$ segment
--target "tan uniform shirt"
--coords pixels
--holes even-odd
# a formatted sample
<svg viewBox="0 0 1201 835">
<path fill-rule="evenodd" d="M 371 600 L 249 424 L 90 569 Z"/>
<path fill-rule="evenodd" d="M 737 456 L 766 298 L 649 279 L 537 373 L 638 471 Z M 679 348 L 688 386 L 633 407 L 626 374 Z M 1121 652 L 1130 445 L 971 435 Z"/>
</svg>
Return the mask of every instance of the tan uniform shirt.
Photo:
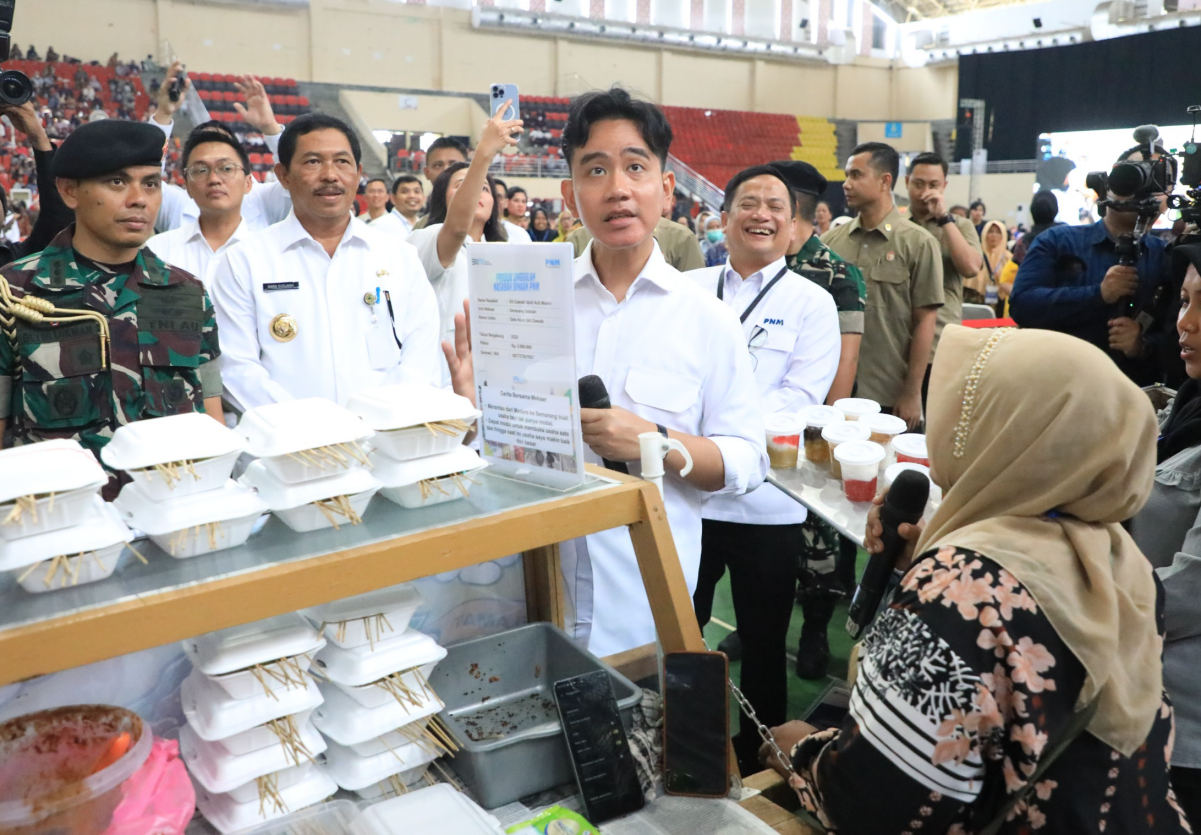
<svg viewBox="0 0 1201 835">
<path fill-rule="evenodd" d="M 913 312 L 917 308 L 942 305 L 944 301 L 942 262 L 937 241 L 921 227 L 900 215 L 894 207 L 873 230 L 862 228 L 859 217 L 826 233 L 821 240 L 837 254 L 860 269 L 867 285 L 867 301 L 858 370 L 858 395 L 875 400 L 887 408 L 894 405 L 908 371 Z"/>
<path fill-rule="evenodd" d="M 945 227 L 939 225 L 936 218 L 928 218 L 922 222 L 914 221 L 935 237 L 941 249 L 943 275 L 944 303 L 937 315 L 934 343 L 931 353 L 932 360 L 944 327 L 948 324 L 960 324 L 962 320 L 963 289 L 965 277 L 959 274 L 952 261 Z M 967 244 L 978 253 L 982 254 L 981 242 L 972 221 L 953 215 L 957 227 Z"/>
<path fill-rule="evenodd" d="M 653 234 L 667 263 L 682 272 L 705 267 L 705 260 L 695 235 L 686 227 L 667 218 L 661 218 L 656 225 Z M 569 233 L 567 240 L 573 245 L 576 257 L 579 257 L 592 239 L 591 235 L 583 226 Z"/>
</svg>

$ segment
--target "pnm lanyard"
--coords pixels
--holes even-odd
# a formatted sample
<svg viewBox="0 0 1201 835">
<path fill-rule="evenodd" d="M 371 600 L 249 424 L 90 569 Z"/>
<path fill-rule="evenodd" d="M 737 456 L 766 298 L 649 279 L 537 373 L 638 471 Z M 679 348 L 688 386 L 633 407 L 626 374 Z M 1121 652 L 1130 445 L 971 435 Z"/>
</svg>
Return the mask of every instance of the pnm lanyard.
<svg viewBox="0 0 1201 835">
<path fill-rule="evenodd" d="M 762 289 L 740 316 L 740 322 L 744 323 L 749 316 L 765 296 L 786 273 L 789 267 L 784 266 Z M 724 292 L 725 272 L 724 269 L 719 277 L 719 282 L 717 288 L 717 297 L 719 300 L 723 299 Z"/>
</svg>

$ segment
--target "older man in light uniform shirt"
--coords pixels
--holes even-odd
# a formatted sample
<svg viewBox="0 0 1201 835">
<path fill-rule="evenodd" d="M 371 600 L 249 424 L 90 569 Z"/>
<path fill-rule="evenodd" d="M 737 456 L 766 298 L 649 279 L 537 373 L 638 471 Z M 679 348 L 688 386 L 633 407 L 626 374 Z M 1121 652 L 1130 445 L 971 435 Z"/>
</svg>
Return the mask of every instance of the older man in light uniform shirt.
<svg viewBox="0 0 1201 835">
<path fill-rule="evenodd" d="M 726 187 L 722 216 L 729 252 L 726 264 L 685 273 L 706 293 L 720 299 L 740 316 L 768 426 L 775 417 L 795 418 L 800 408 L 824 402 L 839 364 L 840 343 L 838 312 L 831 295 L 812 281 L 788 270 L 784 259 L 792 236 L 796 199 L 780 170 L 765 164 L 740 171 Z M 728 567 L 742 655 L 740 687 L 763 722 L 772 727 L 787 720 L 786 636 L 794 602 L 797 559 L 802 543 L 801 524 L 807 516 L 804 507 L 773 487 L 766 486 L 744 496 L 709 496 L 702 512 L 702 554 L 694 605 L 702 627 L 710 618 L 715 586 Z M 735 748 L 742 770 L 757 769 L 758 738 L 754 723 L 741 713 Z"/>
<path fill-rule="evenodd" d="M 227 395 L 242 409 L 293 398 L 321 396 L 341 403 L 361 388 L 412 378 L 436 385 L 440 379 L 437 303 L 412 246 L 376 232 L 349 214 L 361 172 L 359 142 L 345 122 L 322 114 L 307 114 L 292 122 L 281 142 L 276 174 L 292 196 L 294 211 L 286 220 L 253 234 L 239 246 L 226 253 L 216 271 L 213 292 L 222 338 L 222 371 Z"/>
<path fill-rule="evenodd" d="M 251 231 L 241 213 L 244 198 L 250 191 L 253 179 L 249 173 L 249 163 L 245 151 L 237 141 L 222 131 L 210 130 L 196 130 L 190 135 L 183 152 L 182 159 L 188 193 L 201 210 L 200 216 L 175 229 L 155 235 L 146 245 L 164 261 L 187 271 L 200 279 L 206 288 L 211 288 L 213 272 L 219 255 L 245 238 Z"/>
</svg>

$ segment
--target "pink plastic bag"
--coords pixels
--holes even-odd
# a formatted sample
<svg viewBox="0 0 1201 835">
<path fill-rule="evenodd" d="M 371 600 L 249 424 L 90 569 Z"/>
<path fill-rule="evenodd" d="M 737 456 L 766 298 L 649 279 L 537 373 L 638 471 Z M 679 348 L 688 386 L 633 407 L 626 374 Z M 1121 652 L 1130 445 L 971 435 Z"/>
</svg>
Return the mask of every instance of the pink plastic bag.
<svg viewBox="0 0 1201 835">
<path fill-rule="evenodd" d="M 123 799 L 117 807 L 105 835 L 179 835 L 184 832 L 195 811 L 195 791 L 180 758 L 177 741 L 156 738 L 145 764 L 121 785 Z"/>
</svg>

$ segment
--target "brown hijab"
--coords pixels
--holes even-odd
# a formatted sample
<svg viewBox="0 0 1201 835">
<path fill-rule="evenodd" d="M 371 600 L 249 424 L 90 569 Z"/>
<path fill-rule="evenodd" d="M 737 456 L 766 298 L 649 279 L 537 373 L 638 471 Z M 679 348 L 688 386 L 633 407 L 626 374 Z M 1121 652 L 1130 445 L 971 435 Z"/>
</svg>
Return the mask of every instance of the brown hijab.
<svg viewBox="0 0 1201 835">
<path fill-rule="evenodd" d="M 1098 349 L 1082 340 L 1046 330 L 977 330 L 949 325 L 944 332 L 932 371 L 929 390 L 928 443 L 934 480 L 944 489 L 944 500 L 919 540 L 917 554 L 948 544 L 975 550 L 997 562 L 1025 585 L 1051 624 L 1087 672 L 1077 709 L 1099 698 L 1098 709 L 1087 730 L 1127 757 L 1146 739 L 1161 701 L 1161 645 L 1154 622 L 1155 591 L 1150 565 L 1119 523 L 1138 512 L 1150 494 L 1155 464 L 1156 420 L 1149 399 Z"/>
</svg>

